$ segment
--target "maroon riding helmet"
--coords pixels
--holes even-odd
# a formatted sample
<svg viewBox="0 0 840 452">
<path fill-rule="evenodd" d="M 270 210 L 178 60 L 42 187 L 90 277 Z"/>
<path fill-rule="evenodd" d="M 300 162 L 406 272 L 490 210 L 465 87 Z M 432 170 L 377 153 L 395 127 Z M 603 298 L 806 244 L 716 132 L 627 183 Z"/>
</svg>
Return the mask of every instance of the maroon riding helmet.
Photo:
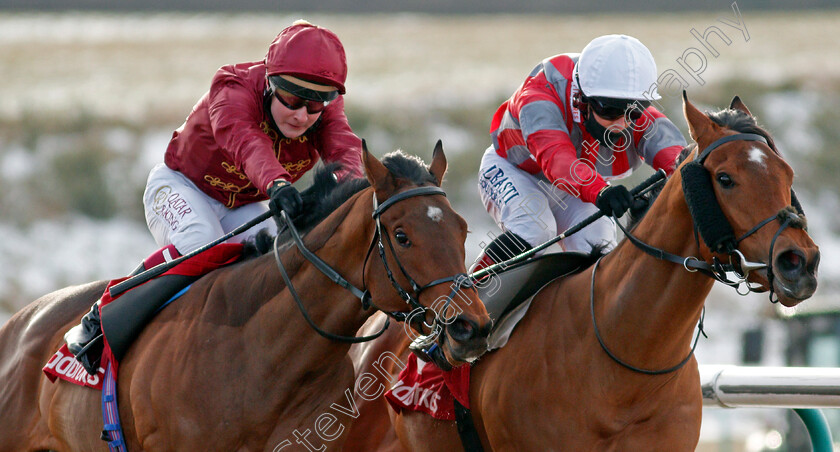
<svg viewBox="0 0 840 452">
<path fill-rule="evenodd" d="M 281 31 L 270 45 L 265 58 L 266 74 L 270 81 L 279 87 L 307 99 L 326 101 L 332 100 L 340 94 L 344 94 L 347 71 L 346 55 L 340 40 L 333 32 L 304 21 L 299 21 Z M 327 94 L 320 90 L 313 91 L 289 81 L 289 77 L 306 81 L 320 85 L 335 87 L 338 91 L 332 90 Z"/>
</svg>

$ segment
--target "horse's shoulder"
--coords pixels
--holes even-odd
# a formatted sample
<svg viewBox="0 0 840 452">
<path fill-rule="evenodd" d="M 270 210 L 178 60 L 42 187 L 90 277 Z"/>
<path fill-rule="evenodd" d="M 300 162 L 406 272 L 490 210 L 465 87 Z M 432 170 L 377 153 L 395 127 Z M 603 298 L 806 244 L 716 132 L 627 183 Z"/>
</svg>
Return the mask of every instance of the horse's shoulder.
<svg viewBox="0 0 840 452">
<path fill-rule="evenodd" d="M 260 256 L 259 258 L 242 261 L 215 270 L 203 276 L 191 286 L 190 290 L 184 296 L 185 300 L 190 300 L 196 297 L 202 299 L 202 303 L 194 303 L 190 309 L 202 311 L 201 320 L 219 325 L 241 326 L 248 322 L 268 301 L 282 290 L 283 285 L 275 275 L 278 271 L 272 256 Z M 296 269 L 289 265 L 286 270 L 291 272 Z M 196 311 L 191 315 L 199 315 Z M 181 305 L 193 302 L 187 301 Z"/>
</svg>

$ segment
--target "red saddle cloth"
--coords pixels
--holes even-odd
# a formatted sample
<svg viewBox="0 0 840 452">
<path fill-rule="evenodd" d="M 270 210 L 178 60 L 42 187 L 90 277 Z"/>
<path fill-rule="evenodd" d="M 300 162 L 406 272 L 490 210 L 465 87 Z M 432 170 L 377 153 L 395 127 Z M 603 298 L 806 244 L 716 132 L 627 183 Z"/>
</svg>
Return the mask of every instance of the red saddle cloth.
<svg viewBox="0 0 840 452">
<path fill-rule="evenodd" d="M 454 400 L 458 400 L 461 405 L 469 409 L 469 387 L 470 365 L 464 365 L 454 368 L 450 371 L 444 371 L 432 363 L 428 363 L 418 359 L 415 354 L 410 354 L 406 367 L 400 372 L 398 380 L 389 391 L 384 394 L 386 398 L 395 411 L 399 412 L 404 409 L 422 412 L 428 414 L 437 419 L 446 420 L 455 420 Z"/>
<path fill-rule="evenodd" d="M 65 344 L 52 356 L 42 370 L 53 384 L 59 378 L 75 384 L 101 390 L 106 367 L 111 364 L 113 374 L 116 379 L 118 364 L 113 356 L 106 337 L 99 368 L 96 375 L 90 375 L 70 352 Z M 177 274 L 175 275 L 199 276 L 239 260 L 242 252 L 242 244 L 224 243 L 215 246 L 179 264 L 165 273 L 164 275 Z M 101 298 L 100 309 L 104 306 L 119 298 L 122 294 L 112 299 L 108 288 L 129 278 L 123 277 L 109 282 Z"/>
</svg>

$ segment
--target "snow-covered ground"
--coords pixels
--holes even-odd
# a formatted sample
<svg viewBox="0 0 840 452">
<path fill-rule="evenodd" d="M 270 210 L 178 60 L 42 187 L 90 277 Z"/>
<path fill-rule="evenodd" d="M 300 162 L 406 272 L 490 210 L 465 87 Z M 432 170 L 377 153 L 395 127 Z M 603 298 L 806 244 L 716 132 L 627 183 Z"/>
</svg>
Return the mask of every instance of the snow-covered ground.
<svg viewBox="0 0 840 452">
<path fill-rule="evenodd" d="M 727 3 L 718 12 L 683 14 L 528 16 L 435 16 L 407 14 L 351 16 L 309 15 L 305 18 L 336 31 L 346 47 L 349 69 L 347 103 L 369 107 L 426 109 L 434 106 L 475 105 L 506 98 L 541 59 L 561 52 L 579 52 L 589 40 L 604 33 L 627 33 L 647 43 L 658 63 L 659 72 L 673 71 L 684 80 L 690 94 L 712 88 L 733 77 L 773 85 L 795 80 L 816 87 L 831 86 L 840 76 L 840 51 L 829 37 L 838 20 L 838 12 L 766 13 L 742 10 L 738 19 Z M 0 117 L 17 118 L 24 114 L 99 115 L 136 121 L 160 118 L 182 118 L 208 86 L 209 78 L 219 66 L 233 62 L 261 60 L 274 35 L 300 15 L 172 14 L 100 14 L 92 13 L 32 14 L 0 13 Z M 724 36 L 710 34 L 706 42 L 718 56 L 692 36 L 692 30 L 703 33 L 715 26 Z M 662 93 L 679 98 L 679 89 Z M 741 20 L 740 28 L 725 23 Z M 684 66 L 697 68 L 692 75 Z"/>
</svg>

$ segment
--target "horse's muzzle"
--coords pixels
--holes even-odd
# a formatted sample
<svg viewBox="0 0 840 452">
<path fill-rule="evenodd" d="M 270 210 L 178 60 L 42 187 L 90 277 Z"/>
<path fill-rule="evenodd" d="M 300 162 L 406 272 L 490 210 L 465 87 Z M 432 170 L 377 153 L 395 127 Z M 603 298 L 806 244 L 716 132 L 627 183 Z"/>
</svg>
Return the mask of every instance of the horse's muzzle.
<svg viewBox="0 0 840 452">
<path fill-rule="evenodd" d="M 471 362 L 478 358 L 487 351 L 488 339 L 492 325 L 493 324 L 489 321 L 480 326 L 473 320 L 461 314 L 445 327 L 445 341 L 448 347 L 444 347 L 451 361 L 457 361 L 458 363 Z"/>
<path fill-rule="evenodd" d="M 779 252 L 774 258 L 773 268 L 774 276 L 774 288 L 778 295 L 781 303 L 786 306 L 791 307 L 812 296 L 817 287 L 817 277 L 820 255 L 819 250 L 815 247 L 810 249 L 792 248 Z"/>
</svg>

